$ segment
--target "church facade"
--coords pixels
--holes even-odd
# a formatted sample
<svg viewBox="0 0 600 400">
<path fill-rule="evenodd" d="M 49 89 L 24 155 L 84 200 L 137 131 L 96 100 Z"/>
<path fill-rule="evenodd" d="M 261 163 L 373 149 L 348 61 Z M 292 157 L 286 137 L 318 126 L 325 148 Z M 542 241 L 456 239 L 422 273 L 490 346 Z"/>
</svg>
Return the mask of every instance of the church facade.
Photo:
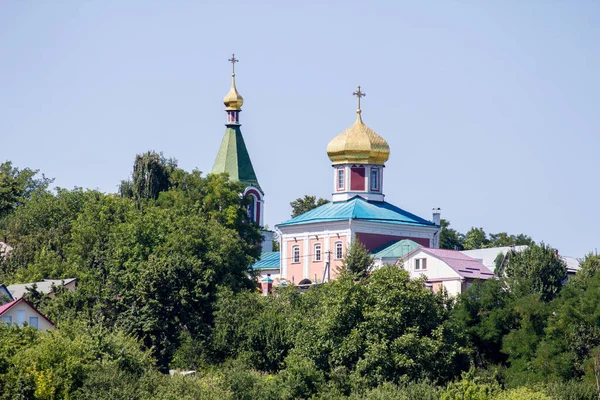
<svg viewBox="0 0 600 400">
<path fill-rule="evenodd" d="M 262 257 L 252 267 L 270 282 L 305 285 L 325 282 L 336 277 L 336 271 L 341 264 L 349 247 L 357 240 L 375 255 L 391 254 L 402 250 L 404 243 L 431 248 L 439 248 L 440 212 L 434 212 L 432 221 L 417 216 L 386 201 L 384 193 L 384 169 L 391 152 L 388 143 L 362 121 L 361 99 L 365 95 L 359 86 L 354 94 L 359 99 L 356 120 L 349 128 L 333 138 L 327 147 L 327 154 L 332 164 L 332 193 L 331 202 L 275 226 L 279 235 L 280 252 L 272 252 L 273 232 L 263 230 Z M 262 228 L 264 216 L 264 193 L 259 183 L 241 132 L 240 116 L 243 99 L 237 90 L 235 78 L 235 64 L 238 60 L 234 56 L 229 60 L 232 64 L 232 85 L 224 100 L 227 117 L 225 133 L 211 173 L 228 173 L 230 179 L 242 182 L 245 187 L 243 195 L 249 197 L 248 218 Z"/>
</svg>

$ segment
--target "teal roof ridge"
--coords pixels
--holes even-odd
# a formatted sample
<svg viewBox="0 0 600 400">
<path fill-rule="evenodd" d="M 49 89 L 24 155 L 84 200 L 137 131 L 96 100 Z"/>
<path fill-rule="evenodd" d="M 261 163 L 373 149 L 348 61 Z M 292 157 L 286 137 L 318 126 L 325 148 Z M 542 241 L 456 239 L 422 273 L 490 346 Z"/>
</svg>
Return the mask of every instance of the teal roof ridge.
<svg viewBox="0 0 600 400">
<path fill-rule="evenodd" d="M 239 125 L 228 125 L 227 127 L 211 172 L 215 174 L 224 173 L 228 173 L 231 181 L 239 181 L 248 186 L 253 186 L 257 188 L 262 192 L 262 190 L 259 184 L 247 149 Z"/>
<path fill-rule="evenodd" d="M 371 251 L 374 258 L 401 258 L 415 249 L 423 246 L 415 241 L 408 239 L 402 239 L 398 240 L 394 240 L 383 245 Z"/>
<path fill-rule="evenodd" d="M 275 226 L 283 226 L 333 221 L 340 221 L 352 219 L 367 221 L 398 224 L 403 224 L 436 227 L 434 223 L 417 216 L 391 204 L 384 202 L 368 201 L 359 196 L 344 201 L 328 203 L 293 218 Z"/>
<path fill-rule="evenodd" d="M 253 264 L 252 267 L 253 270 L 263 270 L 280 268 L 280 252 L 279 251 L 275 252 L 263 252 L 260 257 L 260 259 Z"/>
</svg>

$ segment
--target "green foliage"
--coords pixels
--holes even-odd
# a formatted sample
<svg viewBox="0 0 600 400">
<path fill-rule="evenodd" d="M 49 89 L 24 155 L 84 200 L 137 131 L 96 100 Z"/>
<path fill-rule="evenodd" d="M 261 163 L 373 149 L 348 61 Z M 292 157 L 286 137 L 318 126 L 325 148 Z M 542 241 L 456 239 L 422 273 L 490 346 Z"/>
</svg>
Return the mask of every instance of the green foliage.
<svg viewBox="0 0 600 400">
<path fill-rule="evenodd" d="M 152 199 L 156 200 L 161 192 L 167 191 L 171 186 L 170 178 L 177 165 L 176 159 L 166 159 L 162 154 L 158 154 L 152 150 L 143 154 L 136 156 L 133 168 L 132 176 L 130 181 L 122 181 L 119 190 L 122 197 L 133 198 L 137 200 L 146 199 Z"/>
<path fill-rule="evenodd" d="M 289 203 L 292 208 L 292 213 L 291 217 L 294 218 L 322 205 L 329 203 L 329 200 L 321 198 L 317 199 L 316 196 L 305 195 L 303 198 L 299 198 Z"/>
<path fill-rule="evenodd" d="M 506 255 L 504 260 L 496 271 L 497 274 L 508 278 L 509 284 L 511 291 L 516 292 L 520 295 L 535 294 L 539 294 L 545 302 L 554 299 L 562 287 L 563 283 L 567 276 L 566 265 L 558 255 L 555 249 L 543 243 L 539 245 L 533 245 L 522 251 L 509 251 Z"/>
<path fill-rule="evenodd" d="M 440 244 L 440 248 L 444 249 L 457 250 L 463 250 L 464 235 L 460 233 L 455 230 L 450 228 L 450 222 L 444 219 L 441 219 Z"/>
<path fill-rule="evenodd" d="M 353 242 L 349 247 L 343 260 L 341 265 L 338 269 L 337 273 L 343 273 L 345 272 L 351 274 L 356 279 L 362 279 L 366 278 L 373 268 L 373 258 L 364 245 L 355 237 Z"/>
<path fill-rule="evenodd" d="M 28 168 L 20 169 L 13 167 L 11 161 L 7 161 L 0 164 L 0 220 L 20 205 L 24 204 L 27 200 L 31 198 L 33 194 L 45 191 L 54 180 L 47 178 L 42 174 L 42 178 L 34 178 L 40 170 L 32 170 Z"/>
</svg>

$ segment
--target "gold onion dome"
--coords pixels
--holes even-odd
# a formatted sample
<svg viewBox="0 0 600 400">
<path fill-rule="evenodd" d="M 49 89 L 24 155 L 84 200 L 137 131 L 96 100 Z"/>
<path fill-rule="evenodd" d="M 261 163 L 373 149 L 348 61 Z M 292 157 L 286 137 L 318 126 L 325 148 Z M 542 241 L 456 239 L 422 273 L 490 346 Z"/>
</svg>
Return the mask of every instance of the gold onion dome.
<svg viewBox="0 0 600 400">
<path fill-rule="evenodd" d="M 364 124 L 361 117 L 360 100 L 365 95 L 358 86 L 358 91 L 353 93 L 359 99 L 357 114 L 357 118 L 354 124 L 337 136 L 328 144 L 327 149 L 328 156 L 334 165 L 351 163 L 358 164 L 377 164 L 382 165 L 389 159 L 390 149 L 388 144 L 384 139 L 371 129 Z"/>
<path fill-rule="evenodd" d="M 223 101 L 226 107 L 226 110 L 241 110 L 243 103 L 243 97 L 239 93 L 236 88 L 235 81 L 235 72 L 232 75 L 232 83 L 231 88 L 224 98 Z"/>
</svg>

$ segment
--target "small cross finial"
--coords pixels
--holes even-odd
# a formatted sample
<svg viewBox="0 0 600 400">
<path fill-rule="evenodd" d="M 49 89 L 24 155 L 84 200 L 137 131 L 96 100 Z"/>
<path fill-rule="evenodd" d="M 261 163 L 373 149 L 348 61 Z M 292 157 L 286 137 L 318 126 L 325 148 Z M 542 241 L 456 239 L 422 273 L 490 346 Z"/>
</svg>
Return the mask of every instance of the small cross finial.
<svg viewBox="0 0 600 400">
<path fill-rule="evenodd" d="M 361 107 L 361 97 L 365 97 L 366 95 L 365 93 L 361 91 L 361 87 L 359 84 L 357 92 L 353 92 L 354 97 L 355 96 L 357 96 L 358 100 L 358 110 L 360 113 Z"/>
<path fill-rule="evenodd" d="M 232 54 L 232 58 L 228 59 L 228 61 L 232 63 L 232 74 L 235 74 L 235 63 L 240 61 L 239 60 L 235 58 L 235 54 Z"/>
</svg>

